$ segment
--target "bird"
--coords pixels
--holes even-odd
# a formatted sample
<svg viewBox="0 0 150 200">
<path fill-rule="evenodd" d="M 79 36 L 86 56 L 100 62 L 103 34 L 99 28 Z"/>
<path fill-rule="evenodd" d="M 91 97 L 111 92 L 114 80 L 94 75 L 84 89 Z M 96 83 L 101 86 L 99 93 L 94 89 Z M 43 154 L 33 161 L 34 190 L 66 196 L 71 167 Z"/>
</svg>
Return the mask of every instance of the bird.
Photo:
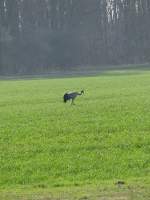
<svg viewBox="0 0 150 200">
<path fill-rule="evenodd" d="M 84 90 L 83 89 L 80 93 L 78 92 L 73 92 L 65 93 L 63 97 L 64 101 L 65 104 L 68 100 L 72 100 L 71 104 L 74 105 L 74 101 L 76 97 L 81 95 L 84 94 Z"/>
</svg>

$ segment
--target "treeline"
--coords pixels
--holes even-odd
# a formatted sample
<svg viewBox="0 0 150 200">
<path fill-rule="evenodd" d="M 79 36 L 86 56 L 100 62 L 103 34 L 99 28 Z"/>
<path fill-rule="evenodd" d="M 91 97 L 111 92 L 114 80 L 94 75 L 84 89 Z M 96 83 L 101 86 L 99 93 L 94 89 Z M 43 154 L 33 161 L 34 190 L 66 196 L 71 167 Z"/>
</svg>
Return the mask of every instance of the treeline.
<svg viewBox="0 0 150 200">
<path fill-rule="evenodd" d="M 68 70 L 75 66 L 100 65 L 143 63 L 150 61 L 150 0 L 0 0 L 0 74 L 26 74 L 48 72 L 57 67 L 63 70 Z"/>
</svg>

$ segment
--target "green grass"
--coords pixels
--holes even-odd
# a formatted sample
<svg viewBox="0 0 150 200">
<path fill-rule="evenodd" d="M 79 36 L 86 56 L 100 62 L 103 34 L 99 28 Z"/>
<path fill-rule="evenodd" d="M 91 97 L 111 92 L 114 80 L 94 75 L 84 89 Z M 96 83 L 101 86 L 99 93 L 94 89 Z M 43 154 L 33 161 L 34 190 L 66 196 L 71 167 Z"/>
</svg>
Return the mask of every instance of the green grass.
<svg viewBox="0 0 150 200">
<path fill-rule="evenodd" d="M 150 95 L 150 71 L 121 72 L 117 71 L 93 77 L 87 77 L 54 79 L 20 80 L 0 81 L 0 191 L 15 190 L 26 187 L 32 189 L 38 188 L 79 187 L 87 185 L 91 185 L 91 187 L 103 182 L 114 182 L 121 179 L 127 182 L 140 180 L 142 184 L 146 184 L 150 185 Z M 75 106 L 63 103 L 62 98 L 64 92 L 72 90 L 80 90 L 85 88 L 85 95 L 77 98 Z"/>
</svg>

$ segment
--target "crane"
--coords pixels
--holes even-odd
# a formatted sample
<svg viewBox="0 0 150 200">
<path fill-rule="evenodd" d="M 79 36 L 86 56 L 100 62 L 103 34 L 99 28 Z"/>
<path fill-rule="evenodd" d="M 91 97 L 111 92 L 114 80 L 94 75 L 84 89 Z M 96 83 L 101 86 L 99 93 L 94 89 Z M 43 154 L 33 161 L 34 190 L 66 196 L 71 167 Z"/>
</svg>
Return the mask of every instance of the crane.
<svg viewBox="0 0 150 200">
<path fill-rule="evenodd" d="M 64 99 L 64 103 L 65 103 L 69 100 L 72 100 L 71 104 L 74 105 L 74 101 L 76 97 L 81 95 L 84 94 L 84 90 L 80 91 L 82 92 L 73 92 L 65 93 L 63 99 Z"/>
</svg>

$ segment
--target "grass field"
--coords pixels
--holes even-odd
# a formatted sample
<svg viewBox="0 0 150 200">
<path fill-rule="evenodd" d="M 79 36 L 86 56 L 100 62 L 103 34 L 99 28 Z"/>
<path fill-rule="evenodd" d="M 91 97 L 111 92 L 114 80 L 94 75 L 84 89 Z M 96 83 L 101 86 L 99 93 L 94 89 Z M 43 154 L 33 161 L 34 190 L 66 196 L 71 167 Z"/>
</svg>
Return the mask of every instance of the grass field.
<svg viewBox="0 0 150 200">
<path fill-rule="evenodd" d="M 0 199 L 38 199 L 43 200 L 54 199 L 48 196 L 51 189 L 56 197 L 64 191 L 72 191 L 71 197 L 62 196 L 56 199 L 90 199 L 100 199 L 105 200 L 106 193 L 111 195 L 107 200 L 148 199 L 150 194 L 149 190 L 150 186 L 150 71 L 114 71 L 92 77 L 82 77 L 51 79 L 19 80 L 6 80 L 0 81 L 0 192 Z M 67 91 L 81 90 L 85 88 L 85 94 L 77 98 L 75 106 L 71 106 L 70 103 L 64 104 L 62 100 L 63 94 Z M 122 189 L 113 184 L 118 180 L 122 180 L 126 182 Z M 30 193 L 21 198 L 13 193 L 19 191 L 19 194 Z M 89 196 L 83 195 L 85 186 L 85 193 Z M 131 194 L 131 188 L 135 191 Z M 116 196 L 119 192 L 120 196 Z M 140 192 L 141 196 L 137 196 Z"/>
</svg>

